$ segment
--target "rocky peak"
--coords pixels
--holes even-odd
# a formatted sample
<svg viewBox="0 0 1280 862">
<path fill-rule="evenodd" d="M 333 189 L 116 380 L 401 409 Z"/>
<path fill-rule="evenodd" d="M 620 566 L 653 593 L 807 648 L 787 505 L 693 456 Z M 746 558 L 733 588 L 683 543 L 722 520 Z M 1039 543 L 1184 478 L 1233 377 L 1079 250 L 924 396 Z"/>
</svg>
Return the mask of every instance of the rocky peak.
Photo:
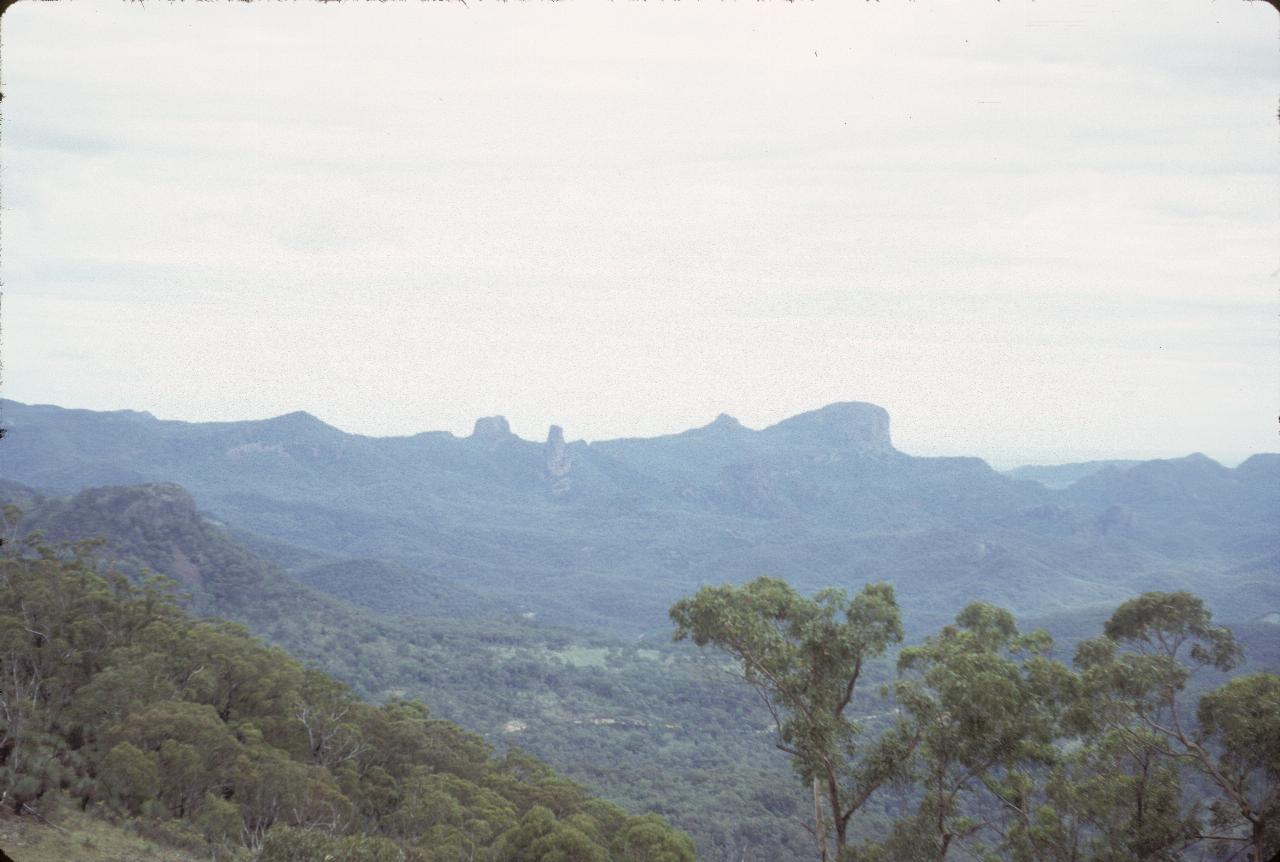
<svg viewBox="0 0 1280 862">
<path fill-rule="evenodd" d="M 111 513 L 121 523 L 138 523 L 149 524 L 173 521 L 194 521 L 199 517 L 194 499 L 186 489 L 174 483 L 152 483 L 132 486 L 111 486 L 86 489 L 72 498 L 69 505 L 74 509 L 94 509 Z"/>
<path fill-rule="evenodd" d="M 890 435 L 888 414 L 882 407 L 862 402 L 841 402 L 795 416 L 768 428 L 763 433 L 781 440 L 788 445 L 811 446 L 869 454 L 893 452 Z"/>
<path fill-rule="evenodd" d="M 737 430 L 743 427 L 737 419 L 725 413 L 720 413 L 710 424 L 704 427 L 710 430 Z"/>
<path fill-rule="evenodd" d="M 308 412 L 299 410 L 277 416 L 264 421 L 270 422 L 282 425 L 301 426 L 306 426 L 320 424 L 325 424 L 316 417 Z"/>
<path fill-rule="evenodd" d="M 315 416 L 305 411 L 295 411 L 264 420 L 244 422 L 235 424 L 254 425 L 286 431 L 297 432 L 322 431 L 332 431 L 336 430 Z"/>
<path fill-rule="evenodd" d="M 471 437 L 475 439 L 490 440 L 500 439 L 512 436 L 508 421 L 504 416 L 495 416 L 478 418 L 475 423 Z"/>
<path fill-rule="evenodd" d="M 557 425 L 551 425 L 544 448 L 546 460 L 545 465 L 548 475 L 553 479 L 559 479 L 568 474 L 571 468 L 571 463 L 563 435 L 563 429 Z"/>
</svg>

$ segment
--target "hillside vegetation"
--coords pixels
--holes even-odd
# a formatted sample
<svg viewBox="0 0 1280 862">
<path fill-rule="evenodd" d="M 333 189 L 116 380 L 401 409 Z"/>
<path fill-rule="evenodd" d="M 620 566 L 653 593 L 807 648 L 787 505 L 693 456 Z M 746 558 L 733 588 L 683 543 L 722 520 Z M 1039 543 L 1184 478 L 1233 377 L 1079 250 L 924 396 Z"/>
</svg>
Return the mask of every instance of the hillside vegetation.
<svg viewBox="0 0 1280 862">
<path fill-rule="evenodd" d="M 407 696 L 429 703 L 434 714 L 479 732 L 500 751 L 516 745 L 557 766 L 558 770 L 634 812 L 657 812 L 695 836 L 701 858 L 767 859 L 792 857 L 808 844 L 800 819 L 804 803 L 785 789 L 787 763 L 779 754 L 758 749 L 768 716 L 750 694 L 737 689 L 721 666 L 667 640 L 635 642 L 552 627 L 479 604 L 459 618 L 388 616 L 357 607 L 316 591 L 254 555 L 199 512 L 182 488 L 166 485 L 90 489 L 70 498 L 50 498 L 9 484 L 0 495 L 27 501 L 28 509 L 15 536 L 33 529 L 58 542 L 103 537 L 98 554 L 135 580 L 152 571 L 179 580 L 178 593 L 186 607 L 238 621 L 276 645 L 347 682 L 354 694 L 371 703 Z M 298 552 L 309 566 L 315 558 Z"/>
<path fill-rule="evenodd" d="M 379 706 L 364 703 L 337 680 L 253 639 L 241 626 L 215 619 L 193 619 L 178 607 L 167 582 L 149 578 L 137 583 L 118 571 L 101 569 L 87 545 L 59 546 L 9 540 L 0 563 L 0 803 L 14 814 L 38 816 L 45 801 L 66 797 L 107 817 L 144 822 L 149 835 L 208 857 L 283 862 L 330 858 L 359 862 L 407 860 L 646 860 L 670 862 L 695 858 L 691 840 L 654 816 L 632 817 L 616 805 L 598 800 L 536 759 L 512 749 L 499 757 L 481 738 L 432 715 L 420 702 L 395 698 Z"/>
<path fill-rule="evenodd" d="M 881 660 L 902 633 L 891 587 L 867 587 L 852 602 L 838 589 L 805 600 L 782 582 L 764 577 L 744 587 L 707 588 L 672 608 L 679 636 L 722 647 L 764 699 L 769 720 L 736 755 L 745 762 L 773 748 L 788 754 L 801 778 L 823 788 L 817 832 L 832 828 L 833 859 L 1093 859 L 1209 859 L 1212 840 L 1251 844 L 1261 852 L 1280 844 L 1279 676 L 1254 672 L 1213 688 L 1241 659 L 1238 641 L 1189 594 L 1150 593 L 1122 605 L 1105 624 L 1105 636 L 1082 642 L 1075 651 L 1076 672 L 1054 658 L 1046 633 L 1020 634 L 1006 610 L 971 604 L 941 633 L 898 654 L 896 675 Z M 517 749 L 498 756 L 486 742 L 403 698 L 368 706 L 331 678 L 255 641 L 234 623 L 190 617 L 178 607 L 170 581 L 100 567 L 87 546 L 18 545 L 10 540 L 0 567 L 0 800 L 12 813 L 64 819 L 73 803 L 100 819 L 71 816 L 55 835 L 28 825 L 8 832 L 51 853 L 74 839 L 88 852 L 197 853 L 225 859 L 342 860 L 692 860 L 694 843 L 655 816 L 636 817 L 597 799 Z M 733 835 L 743 858 L 803 858 L 813 852 L 803 841 L 767 835 L 767 819 Z M 778 771 L 763 770 L 747 786 L 797 827 L 804 795 Z M 686 745 L 691 777 L 713 790 L 716 734 Z M 577 645 L 563 649 L 569 665 L 591 670 L 619 663 L 617 648 Z M 715 810 L 697 795 L 680 800 L 652 784 L 632 791 L 685 813 Z M 151 489 L 104 489 L 117 506 Z M 588 723 L 596 732 L 645 721 L 633 717 Z M 857 691 L 889 682 L 894 692 L 870 695 L 878 711 Z M 605 771 L 615 768 L 608 743 L 599 751 Z M 176 488 L 160 488 L 158 497 L 181 500 Z"/>
<path fill-rule="evenodd" d="M 349 682 L 354 693 L 373 703 L 407 695 L 430 703 L 435 714 L 481 732 L 499 749 L 518 744 L 632 811 L 658 812 L 695 836 L 701 859 L 803 858 L 811 849 L 803 795 L 795 792 L 785 756 L 768 745 L 770 716 L 754 696 L 734 685 L 724 663 L 665 640 L 627 641 L 546 626 L 480 601 L 462 611 L 448 605 L 450 617 L 392 617 L 357 608 L 309 588 L 252 553 L 197 511 L 189 495 L 173 485 L 91 489 L 71 498 L 50 498 L 9 484 L 4 494 L 28 503 L 22 529 L 39 528 L 51 539 L 68 540 L 97 535 L 107 539 L 99 553 L 136 579 L 147 570 L 187 579 L 180 592 L 188 606 L 236 619 L 298 656 Z M 1109 612 L 1084 611 L 1034 621 L 1059 639 L 1058 655 L 1069 659 L 1077 642 L 1100 632 Z M 1236 625 L 1255 668 L 1280 667 L 1274 624 Z M 863 716 L 884 713 L 876 689 L 894 678 L 890 661 L 870 662 L 852 707 Z M 254 542 L 305 569 L 323 565 L 340 572 L 342 561 L 323 563 L 315 554 L 270 542 Z M 888 828 L 894 800 L 872 800 L 868 822 Z M 349 589 L 358 594 L 363 584 L 353 577 Z M 1194 686 L 1214 682 L 1202 674 Z"/>
</svg>

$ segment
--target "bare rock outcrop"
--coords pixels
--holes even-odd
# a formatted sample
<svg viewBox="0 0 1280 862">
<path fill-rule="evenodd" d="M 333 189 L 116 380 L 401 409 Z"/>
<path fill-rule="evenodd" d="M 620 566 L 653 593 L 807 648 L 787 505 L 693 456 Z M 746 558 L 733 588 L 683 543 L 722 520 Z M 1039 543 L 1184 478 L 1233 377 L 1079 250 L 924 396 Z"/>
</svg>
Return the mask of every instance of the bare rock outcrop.
<svg viewBox="0 0 1280 862">
<path fill-rule="evenodd" d="M 513 436 L 507 419 L 502 415 L 478 418 L 475 422 L 471 438 L 485 440 L 497 440 Z"/>
<path fill-rule="evenodd" d="M 571 460 L 565 442 L 562 428 L 557 425 L 551 425 L 544 448 L 545 454 L 545 468 L 548 476 L 553 480 L 560 479 L 568 475 L 572 467 Z"/>
<path fill-rule="evenodd" d="M 888 454 L 894 451 L 890 438 L 888 413 L 876 405 L 858 402 L 845 402 L 834 404 L 787 419 L 765 430 L 763 434 L 792 446 L 812 447 L 868 455 Z"/>
</svg>

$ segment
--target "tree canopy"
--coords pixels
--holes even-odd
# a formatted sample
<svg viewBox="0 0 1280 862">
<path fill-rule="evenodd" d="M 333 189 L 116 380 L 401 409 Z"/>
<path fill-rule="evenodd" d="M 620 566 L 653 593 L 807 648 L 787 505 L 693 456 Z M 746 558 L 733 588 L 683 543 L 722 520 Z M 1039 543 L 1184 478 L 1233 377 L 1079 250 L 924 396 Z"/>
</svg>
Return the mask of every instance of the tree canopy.
<svg viewBox="0 0 1280 862">
<path fill-rule="evenodd" d="M 1230 630 L 1214 624 L 1202 600 L 1186 592 L 1144 594 L 1118 606 L 1100 636 L 1078 645 L 1073 668 L 1054 658 L 1052 640 L 1043 632 L 1020 633 L 1010 612 L 980 602 L 967 606 L 939 634 L 897 652 L 897 682 L 882 688 L 878 715 L 851 716 L 857 684 L 874 661 L 902 639 L 891 587 L 869 584 L 855 598 L 831 588 L 806 599 L 780 580 L 760 578 L 741 586 L 707 587 L 670 608 L 677 638 L 720 649 L 734 660 L 741 679 L 761 694 L 774 720 L 777 746 L 789 754 L 803 782 L 814 782 L 816 855 L 828 860 L 828 837 L 840 862 L 942 862 L 949 859 L 986 859 L 1019 862 L 1161 862 L 1218 857 L 1269 862 L 1280 848 L 1280 676 L 1265 671 L 1237 677 L 1203 693 L 1194 709 L 1182 701 L 1198 674 L 1226 674 L 1242 663 L 1243 655 Z M 867 817 L 853 840 L 849 823 L 875 794 L 892 796 L 901 813 L 887 824 Z"/>
<path fill-rule="evenodd" d="M 852 817 L 880 786 L 895 776 L 918 739 L 903 733 L 886 733 L 869 743 L 862 738 L 862 725 L 848 712 L 867 661 L 880 656 L 903 636 L 892 588 L 885 584 L 870 584 L 852 599 L 840 589 L 826 589 L 807 600 L 783 581 L 763 576 L 743 586 L 707 587 L 670 608 L 676 639 L 689 638 L 699 646 L 714 645 L 736 659 L 743 680 L 757 690 L 774 720 L 777 747 L 790 755 L 802 780 L 813 783 L 815 798 L 815 830 L 822 859 L 828 859 L 824 804 L 835 838 L 835 858 L 842 858 L 848 843 L 848 826 Z"/>
</svg>

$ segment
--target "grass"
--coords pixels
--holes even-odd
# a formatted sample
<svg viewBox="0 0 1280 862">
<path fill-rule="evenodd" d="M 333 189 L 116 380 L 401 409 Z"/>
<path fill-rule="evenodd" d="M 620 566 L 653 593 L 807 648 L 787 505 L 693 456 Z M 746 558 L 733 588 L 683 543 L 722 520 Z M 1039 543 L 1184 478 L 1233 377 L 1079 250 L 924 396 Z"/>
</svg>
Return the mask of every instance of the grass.
<svg viewBox="0 0 1280 862">
<path fill-rule="evenodd" d="M 55 813 L 49 815 L 52 826 L 30 816 L 18 817 L 6 812 L 0 815 L 0 847 L 16 862 L 167 862 L 208 862 L 208 854 L 198 855 L 186 850 L 177 849 L 133 833 L 124 827 L 65 805 Z"/>
<path fill-rule="evenodd" d="M 550 652 L 550 655 L 558 657 L 567 664 L 576 667 L 585 667 L 606 668 L 609 649 L 602 647 L 598 648 L 592 647 L 573 646 L 562 650 Z"/>
</svg>

